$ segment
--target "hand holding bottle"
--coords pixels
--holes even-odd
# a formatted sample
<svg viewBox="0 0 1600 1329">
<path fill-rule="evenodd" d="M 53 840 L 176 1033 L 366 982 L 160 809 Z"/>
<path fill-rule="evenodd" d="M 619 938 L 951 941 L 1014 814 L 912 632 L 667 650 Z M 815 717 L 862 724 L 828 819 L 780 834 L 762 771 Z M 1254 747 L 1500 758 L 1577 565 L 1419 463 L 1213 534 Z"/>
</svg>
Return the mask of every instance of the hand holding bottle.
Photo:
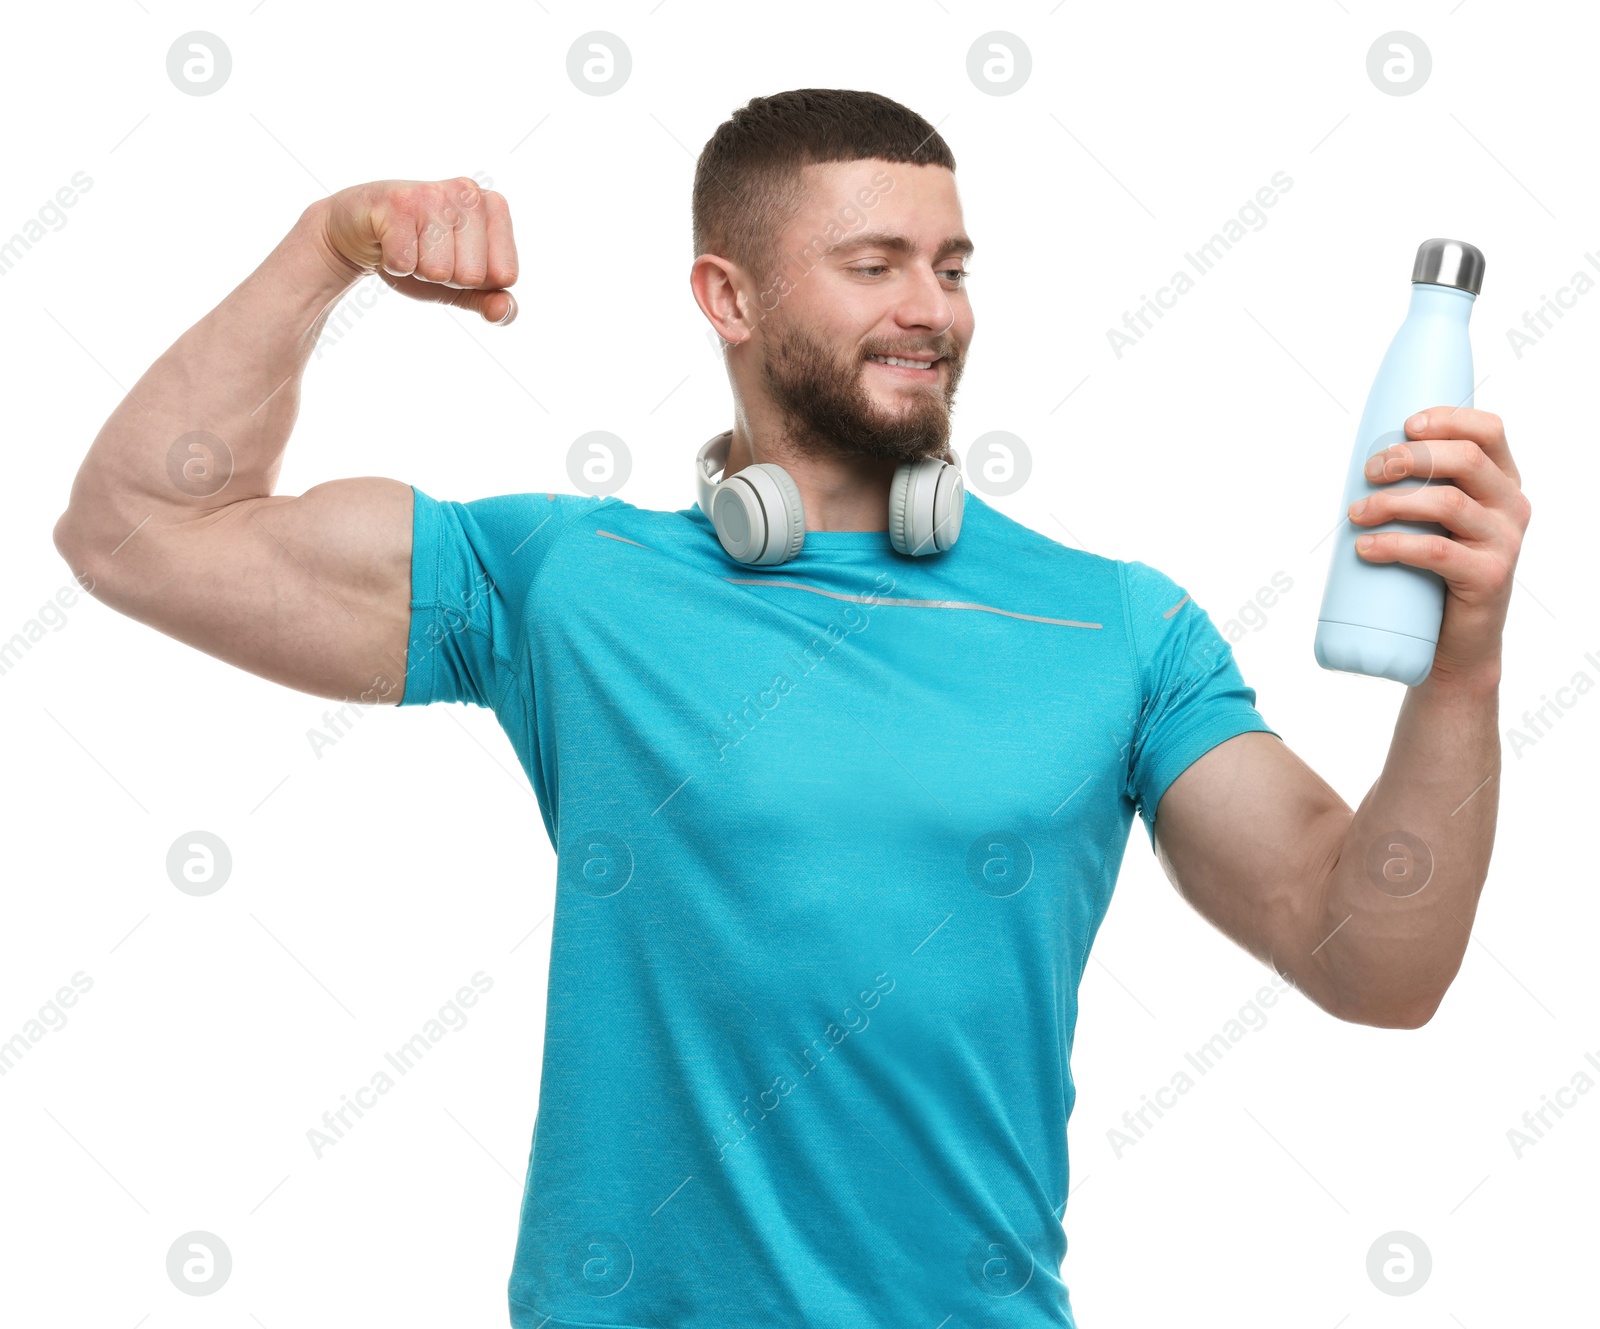
<svg viewBox="0 0 1600 1329">
<path fill-rule="evenodd" d="M 1448 536 L 1390 531 L 1357 537 L 1357 555 L 1369 564 L 1399 563 L 1436 572 L 1444 581 L 1445 597 L 1441 624 L 1429 679 L 1485 687 L 1499 681 L 1502 634 L 1513 584 L 1513 575 L 1531 512 L 1500 416 L 1473 408 L 1436 405 L 1405 421 L 1406 439 L 1369 459 L 1365 475 L 1374 483 L 1414 479 L 1429 483 L 1396 485 L 1351 505 L 1350 520 L 1362 527 L 1398 520 L 1437 522 Z"/>
</svg>

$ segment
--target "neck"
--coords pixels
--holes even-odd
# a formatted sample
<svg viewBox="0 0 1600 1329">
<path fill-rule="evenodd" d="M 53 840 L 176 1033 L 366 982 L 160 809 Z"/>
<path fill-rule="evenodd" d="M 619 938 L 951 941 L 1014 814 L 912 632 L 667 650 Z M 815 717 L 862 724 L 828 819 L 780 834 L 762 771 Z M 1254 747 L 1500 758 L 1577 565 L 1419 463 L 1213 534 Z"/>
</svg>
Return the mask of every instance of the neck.
<svg viewBox="0 0 1600 1329">
<path fill-rule="evenodd" d="M 801 495 L 807 531 L 887 531 L 889 493 L 897 462 L 884 459 L 816 456 L 795 451 L 777 431 L 757 433 L 744 418 L 734 423 L 723 480 L 755 462 L 776 462 L 790 475 Z M 951 460 L 947 449 L 944 459 Z"/>
</svg>

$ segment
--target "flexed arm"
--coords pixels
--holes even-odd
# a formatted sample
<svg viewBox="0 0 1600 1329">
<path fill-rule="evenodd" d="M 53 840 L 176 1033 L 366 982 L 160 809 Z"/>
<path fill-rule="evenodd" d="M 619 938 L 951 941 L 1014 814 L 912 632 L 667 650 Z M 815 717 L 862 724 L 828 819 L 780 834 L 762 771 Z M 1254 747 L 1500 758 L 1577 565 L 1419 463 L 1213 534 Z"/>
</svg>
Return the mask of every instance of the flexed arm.
<svg viewBox="0 0 1600 1329">
<path fill-rule="evenodd" d="M 297 496 L 273 493 L 300 401 L 300 378 L 327 316 L 346 290 L 370 270 L 405 295 L 475 309 L 490 322 L 509 323 L 515 314 L 516 255 L 506 200 L 465 177 L 441 182 L 381 181 L 351 187 L 311 205 L 258 268 L 156 360 L 105 422 L 78 471 L 66 509 L 53 529 L 56 547 L 96 596 L 112 608 L 225 661 L 300 691 L 346 700 L 397 703 L 403 690 L 409 617 L 412 492 L 403 481 L 373 477 L 329 480 Z"/>
</svg>

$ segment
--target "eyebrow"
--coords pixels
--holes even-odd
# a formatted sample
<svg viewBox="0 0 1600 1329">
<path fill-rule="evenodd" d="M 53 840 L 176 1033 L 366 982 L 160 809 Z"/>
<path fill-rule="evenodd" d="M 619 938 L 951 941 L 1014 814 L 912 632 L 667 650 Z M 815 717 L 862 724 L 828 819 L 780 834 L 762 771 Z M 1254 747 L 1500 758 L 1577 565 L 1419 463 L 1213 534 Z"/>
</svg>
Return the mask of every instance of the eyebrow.
<svg viewBox="0 0 1600 1329">
<path fill-rule="evenodd" d="M 916 246 L 905 236 L 887 232 L 866 232 L 843 240 L 833 247 L 834 252 L 847 251 L 868 247 L 879 247 L 907 255 L 915 252 Z M 947 237 L 937 246 L 936 253 L 941 256 L 953 254 L 968 256 L 974 252 L 975 246 L 966 235 L 958 233 Z"/>
</svg>

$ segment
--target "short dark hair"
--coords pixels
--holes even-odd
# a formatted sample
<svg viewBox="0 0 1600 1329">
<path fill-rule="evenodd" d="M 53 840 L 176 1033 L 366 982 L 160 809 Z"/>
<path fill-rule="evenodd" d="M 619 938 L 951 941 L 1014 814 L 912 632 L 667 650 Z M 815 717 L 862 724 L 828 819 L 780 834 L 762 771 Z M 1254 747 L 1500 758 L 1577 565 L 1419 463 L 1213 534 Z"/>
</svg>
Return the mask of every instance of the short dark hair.
<svg viewBox="0 0 1600 1329">
<path fill-rule="evenodd" d="M 955 158 L 930 122 L 901 104 L 877 93 L 838 89 L 800 89 L 752 99 L 721 124 L 706 143 L 697 161 L 692 197 L 694 256 L 711 252 L 733 261 L 763 281 L 774 266 L 778 237 L 802 204 L 801 166 L 873 158 L 902 163 L 939 165 L 955 171 Z"/>
</svg>

